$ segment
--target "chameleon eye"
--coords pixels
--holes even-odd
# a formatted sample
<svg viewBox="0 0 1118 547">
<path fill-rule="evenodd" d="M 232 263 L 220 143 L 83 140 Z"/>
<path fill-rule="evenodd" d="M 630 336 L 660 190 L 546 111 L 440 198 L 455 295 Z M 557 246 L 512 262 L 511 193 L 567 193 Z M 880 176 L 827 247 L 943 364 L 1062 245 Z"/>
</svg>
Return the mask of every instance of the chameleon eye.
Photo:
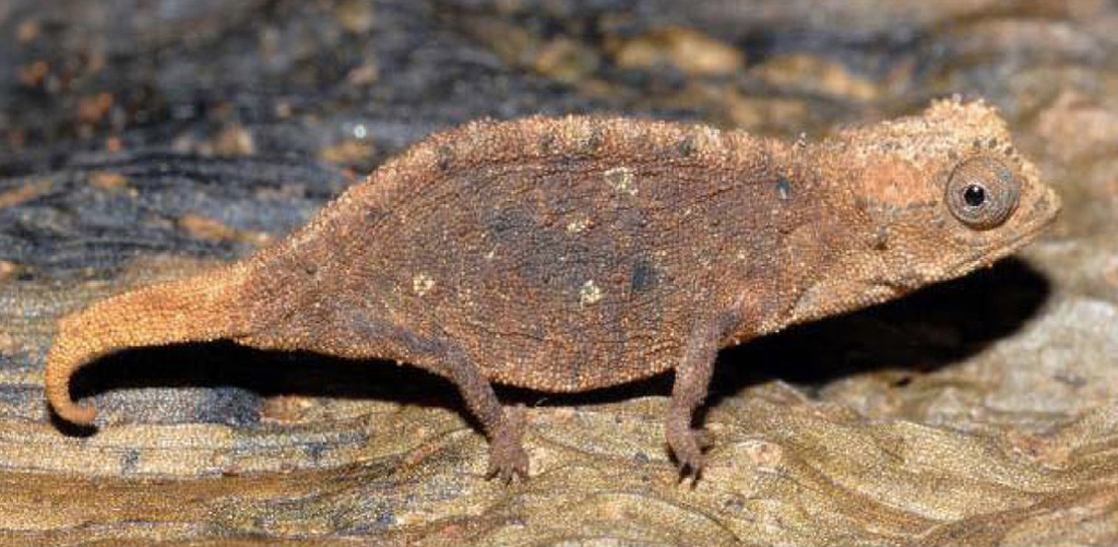
<svg viewBox="0 0 1118 547">
<path fill-rule="evenodd" d="M 1020 192 L 1020 183 L 1007 166 L 998 160 L 990 157 L 980 156 L 967 159 L 956 166 L 948 181 L 946 192 L 946 203 L 952 214 L 971 229 L 982 230 L 993 228 L 1003 223 L 1016 208 Z"/>
</svg>

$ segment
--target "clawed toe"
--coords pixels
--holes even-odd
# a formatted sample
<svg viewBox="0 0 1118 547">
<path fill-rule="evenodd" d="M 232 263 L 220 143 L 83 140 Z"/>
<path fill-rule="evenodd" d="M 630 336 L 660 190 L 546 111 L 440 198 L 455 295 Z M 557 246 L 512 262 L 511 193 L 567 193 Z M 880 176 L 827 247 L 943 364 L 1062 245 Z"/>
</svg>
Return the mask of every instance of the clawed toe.
<svg viewBox="0 0 1118 547">
<path fill-rule="evenodd" d="M 488 478 L 498 477 L 502 482 L 510 483 L 516 475 L 523 479 L 528 477 L 529 463 L 528 456 L 521 443 L 524 427 L 524 418 L 522 410 L 518 409 L 514 411 L 507 411 L 505 421 L 494 433 L 490 442 L 489 463 L 487 474 Z"/>
<path fill-rule="evenodd" d="M 711 435 L 703 430 L 689 430 L 686 435 L 686 440 L 677 443 L 672 449 L 676 457 L 681 476 L 693 475 L 697 477 L 702 470 L 704 463 L 703 450 L 711 444 Z"/>
<path fill-rule="evenodd" d="M 498 450 L 495 444 L 490 451 L 489 466 L 487 473 L 488 478 L 496 477 L 506 484 L 511 482 L 516 475 L 523 479 L 528 477 L 528 456 L 522 447 L 506 447 Z"/>
<path fill-rule="evenodd" d="M 681 476 L 685 477 L 689 475 L 697 478 L 701 472 L 704 464 L 703 450 L 713 444 L 713 435 L 704 429 L 690 429 L 685 423 L 673 420 L 667 424 L 667 438 L 669 446 L 677 461 Z"/>
</svg>

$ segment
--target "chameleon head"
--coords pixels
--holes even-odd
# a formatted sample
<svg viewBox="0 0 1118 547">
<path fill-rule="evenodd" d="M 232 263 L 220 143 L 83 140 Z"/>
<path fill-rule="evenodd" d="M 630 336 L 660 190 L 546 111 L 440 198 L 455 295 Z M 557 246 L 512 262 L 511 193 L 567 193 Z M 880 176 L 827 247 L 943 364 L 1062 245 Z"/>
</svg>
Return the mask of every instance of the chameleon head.
<svg viewBox="0 0 1118 547">
<path fill-rule="evenodd" d="M 847 130 L 825 144 L 842 153 L 829 156 L 842 159 L 833 170 L 846 174 L 839 183 L 848 189 L 839 207 L 853 210 L 856 223 L 855 237 L 864 239 L 842 246 L 850 250 L 835 262 L 848 274 L 828 277 L 856 278 L 854 285 L 830 290 L 846 296 L 847 302 L 825 304 L 824 308 L 850 308 L 879 302 L 927 284 L 959 276 L 1000 259 L 1024 245 L 1053 221 L 1061 205 L 1054 191 L 1040 181 L 1038 170 L 1014 149 L 1005 123 L 992 108 L 980 102 L 962 103 L 955 99 L 935 102 L 922 115 L 862 128 Z"/>
</svg>

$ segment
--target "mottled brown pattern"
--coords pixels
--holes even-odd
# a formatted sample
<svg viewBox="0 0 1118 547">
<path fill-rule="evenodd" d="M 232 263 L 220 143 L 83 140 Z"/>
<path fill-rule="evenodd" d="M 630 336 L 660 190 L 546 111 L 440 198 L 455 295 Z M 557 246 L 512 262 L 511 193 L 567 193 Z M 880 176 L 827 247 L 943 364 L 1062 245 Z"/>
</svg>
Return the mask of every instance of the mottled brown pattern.
<svg viewBox="0 0 1118 547">
<path fill-rule="evenodd" d="M 328 206 L 305 228 L 255 256 L 203 276 L 125 293 L 62 319 L 48 362 L 45 383 L 53 409 L 67 421 L 91 423 L 96 410 L 71 402 L 68 381 L 76 368 L 121 347 L 226 338 L 254 347 L 314 351 L 347 357 L 398 359 L 452 379 L 491 439 L 491 471 L 506 479 L 527 473 L 527 457 L 520 445 L 523 418 L 500 407 L 490 381 L 549 391 L 579 391 L 627 382 L 675 368 L 676 381 L 666 427 L 667 439 L 683 470 L 699 471 L 706 433 L 691 429 L 692 413 L 703 402 L 717 350 L 788 325 L 881 302 L 927 284 L 963 274 L 1016 250 L 1052 220 L 1060 203 L 1031 165 L 1014 152 L 1003 121 L 985 104 L 940 101 L 919 116 L 846 131 L 817 143 L 787 143 L 703 126 L 593 117 L 531 118 L 509 122 L 478 122 L 432 137 L 384 165 Z"/>
</svg>

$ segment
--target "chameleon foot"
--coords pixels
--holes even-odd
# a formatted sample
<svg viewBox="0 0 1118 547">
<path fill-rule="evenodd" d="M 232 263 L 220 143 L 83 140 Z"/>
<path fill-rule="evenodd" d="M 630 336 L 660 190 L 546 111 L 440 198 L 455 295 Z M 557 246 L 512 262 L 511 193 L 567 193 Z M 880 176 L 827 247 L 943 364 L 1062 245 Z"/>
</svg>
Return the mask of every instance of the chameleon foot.
<svg viewBox="0 0 1118 547">
<path fill-rule="evenodd" d="M 489 462 L 487 477 L 497 477 L 506 484 L 512 481 L 514 475 L 523 479 L 527 478 L 529 464 L 528 457 L 521 443 L 525 422 L 523 408 L 518 407 L 514 409 L 506 408 L 501 425 L 495 430 L 490 441 Z"/>
<path fill-rule="evenodd" d="M 666 424 L 666 435 L 668 444 L 677 461 L 681 476 L 693 475 L 697 478 L 703 467 L 703 451 L 713 443 L 713 435 L 704 429 L 694 429 L 690 428 L 686 419 L 670 418 Z"/>
</svg>

